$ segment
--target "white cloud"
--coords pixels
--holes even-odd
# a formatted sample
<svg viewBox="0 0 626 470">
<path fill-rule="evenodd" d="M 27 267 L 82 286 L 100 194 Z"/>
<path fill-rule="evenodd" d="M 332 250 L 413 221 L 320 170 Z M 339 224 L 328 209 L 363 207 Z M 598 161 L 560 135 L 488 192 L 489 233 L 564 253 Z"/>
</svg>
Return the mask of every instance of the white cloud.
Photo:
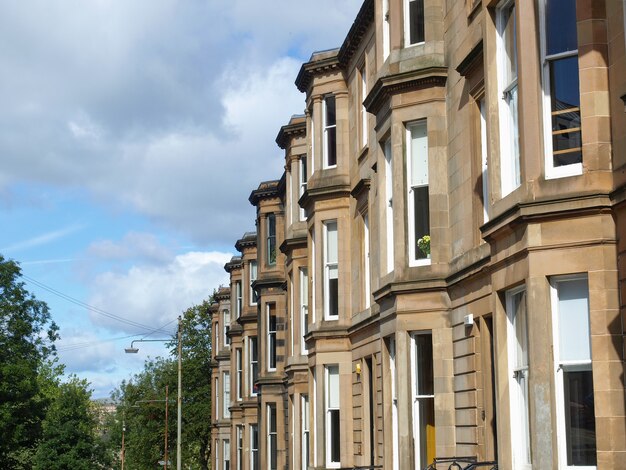
<svg viewBox="0 0 626 470">
<path fill-rule="evenodd" d="M 89 255 L 106 260 L 125 260 L 132 259 L 150 262 L 163 263 L 169 261 L 172 257 L 171 251 L 161 244 L 155 235 L 148 233 L 128 232 L 119 243 L 111 240 L 101 240 L 93 242 L 87 249 Z"/>
<path fill-rule="evenodd" d="M 87 303 L 107 312 L 114 312 L 128 320 L 156 329 L 171 322 L 187 308 L 204 300 L 221 284 L 227 284 L 228 278 L 223 266 L 231 257 L 231 253 L 209 252 L 190 252 L 175 257 L 169 264 L 157 265 L 132 266 L 127 272 L 120 273 L 109 271 L 97 276 L 92 284 L 93 293 Z M 111 330 L 136 333 L 137 329 L 91 312 L 90 317 L 94 324 L 106 327 Z"/>
</svg>

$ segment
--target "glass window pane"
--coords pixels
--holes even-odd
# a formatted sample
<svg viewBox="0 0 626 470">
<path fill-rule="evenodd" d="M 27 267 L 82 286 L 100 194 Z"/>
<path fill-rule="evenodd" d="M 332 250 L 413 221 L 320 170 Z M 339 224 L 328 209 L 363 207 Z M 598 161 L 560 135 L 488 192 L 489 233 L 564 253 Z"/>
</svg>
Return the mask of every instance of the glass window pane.
<svg viewBox="0 0 626 470">
<path fill-rule="evenodd" d="M 413 189 L 414 205 L 414 238 L 416 259 L 426 258 L 427 254 L 422 251 L 418 246 L 417 241 L 424 236 L 430 234 L 429 219 L 429 186 L 421 186 Z"/>
<path fill-rule="evenodd" d="M 587 279 L 558 282 L 559 316 L 559 338 L 560 346 L 559 357 L 561 362 L 570 361 L 591 360 L 590 341 L 588 295 Z"/>
<path fill-rule="evenodd" d="M 329 96 L 325 98 L 326 117 L 325 115 L 325 126 L 332 126 L 336 124 L 336 117 L 335 100 L 335 96 Z"/>
<path fill-rule="evenodd" d="M 327 256 L 326 263 L 337 263 L 338 259 L 338 249 L 337 226 L 337 222 L 330 222 L 326 224 L 327 232 Z"/>
<path fill-rule="evenodd" d="M 411 186 L 428 185 L 428 144 L 426 123 L 425 122 L 410 127 L 411 139 Z"/>
<path fill-rule="evenodd" d="M 433 395 L 433 360 L 432 337 L 430 334 L 419 334 L 415 336 L 416 358 L 416 385 L 417 395 Z"/>
<path fill-rule="evenodd" d="M 332 127 L 326 130 L 327 138 L 327 166 L 333 166 L 337 164 L 336 139 L 336 127 Z"/>
<path fill-rule="evenodd" d="M 516 31 L 515 10 L 515 6 L 513 5 L 504 8 L 502 12 L 502 35 L 504 50 L 503 66 L 504 78 L 504 84 L 506 88 L 517 78 L 517 56 Z"/>
<path fill-rule="evenodd" d="M 564 387 L 564 397 L 567 445 L 567 464 L 579 466 L 584 465 L 596 465 L 596 440 L 593 385 L 592 376 L 592 370 L 586 371 L 567 371 L 563 373 Z"/>
<path fill-rule="evenodd" d="M 410 44 L 414 44 L 424 42 L 425 38 L 424 33 L 424 0 L 411 0 L 409 3 L 409 17 L 410 39 Z"/>
<path fill-rule="evenodd" d="M 328 408 L 339 408 L 340 404 L 339 398 L 340 392 L 339 379 L 338 366 L 334 365 L 334 366 L 327 366 L 328 376 Z"/>
<path fill-rule="evenodd" d="M 434 403 L 434 398 L 419 399 L 419 424 L 418 422 L 420 439 L 420 468 L 424 468 L 432 462 L 435 456 L 436 449 L 435 442 L 435 426 Z"/>
<path fill-rule="evenodd" d="M 340 411 L 337 409 L 329 411 L 330 415 L 331 451 L 331 462 L 340 462 Z"/>
<path fill-rule="evenodd" d="M 546 27 L 547 55 L 555 54 L 568 51 L 573 51 L 577 50 L 576 15 L 576 0 L 548 0 L 546 8 Z"/>
</svg>

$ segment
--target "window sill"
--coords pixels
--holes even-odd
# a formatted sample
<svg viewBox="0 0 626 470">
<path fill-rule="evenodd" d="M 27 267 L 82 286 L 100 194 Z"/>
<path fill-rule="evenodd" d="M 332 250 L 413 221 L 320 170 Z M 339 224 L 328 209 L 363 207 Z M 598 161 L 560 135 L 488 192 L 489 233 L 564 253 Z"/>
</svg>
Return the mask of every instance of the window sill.
<svg viewBox="0 0 626 470">
<path fill-rule="evenodd" d="M 548 180 L 582 175 L 583 171 L 582 163 L 578 163 L 574 164 L 558 167 L 547 167 L 546 170 L 545 179 Z"/>
<path fill-rule="evenodd" d="M 432 262 L 431 258 L 426 258 L 422 259 L 409 261 L 409 267 L 429 266 L 433 263 Z"/>
</svg>

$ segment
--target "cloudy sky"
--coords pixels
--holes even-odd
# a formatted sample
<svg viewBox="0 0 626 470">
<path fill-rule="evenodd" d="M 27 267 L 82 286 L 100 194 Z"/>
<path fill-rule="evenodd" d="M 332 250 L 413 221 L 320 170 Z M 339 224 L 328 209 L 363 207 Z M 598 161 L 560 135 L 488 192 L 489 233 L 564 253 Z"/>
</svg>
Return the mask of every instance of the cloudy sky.
<svg viewBox="0 0 626 470">
<path fill-rule="evenodd" d="M 173 332 L 177 315 L 185 308 L 206 298 L 217 286 L 228 282 L 222 265 L 234 254 L 234 241 L 253 226 L 254 212 L 246 198 L 261 180 L 280 178 L 283 164 L 281 151 L 273 140 L 292 114 L 303 113 L 304 97 L 293 85 L 300 66 L 314 51 L 340 46 L 356 14 L 362 0 L 269 0 L 32 0 L 0 4 L 0 254 L 21 263 L 28 289 L 51 306 L 53 317 L 61 328 L 60 357 L 69 371 L 91 380 L 97 398 L 107 396 L 120 380 L 141 369 L 146 356 L 164 353 L 159 343 L 143 343 L 137 356 L 122 353 L 130 341 L 157 327 Z"/>
</svg>

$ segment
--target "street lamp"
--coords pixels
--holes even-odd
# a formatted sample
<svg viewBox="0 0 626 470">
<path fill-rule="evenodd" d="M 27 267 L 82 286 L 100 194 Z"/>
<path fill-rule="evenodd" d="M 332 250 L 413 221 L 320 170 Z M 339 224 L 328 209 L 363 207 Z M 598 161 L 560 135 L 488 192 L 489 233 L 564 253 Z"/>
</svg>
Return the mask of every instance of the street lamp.
<svg viewBox="0 0 626 470">
<path fill-rule="evenodd" d="M 178 364 L 178 382 L 177 386 L 178 390 L 177 403 L 177 470 L 181 470 L 181 445 L 182 411 L 182 319 L 180 315 L 178 318 L 177 344 Z M 140 339 L 138 340 L 133 340 L 129 348 L 125 348 L 125 353 L 130 354 L 134 354 L 138 353 L 139 349 L 134 347 L 133 346 L 135 342 L 157 342 L 170 341 L 170 339 Z"/>
</svg>

